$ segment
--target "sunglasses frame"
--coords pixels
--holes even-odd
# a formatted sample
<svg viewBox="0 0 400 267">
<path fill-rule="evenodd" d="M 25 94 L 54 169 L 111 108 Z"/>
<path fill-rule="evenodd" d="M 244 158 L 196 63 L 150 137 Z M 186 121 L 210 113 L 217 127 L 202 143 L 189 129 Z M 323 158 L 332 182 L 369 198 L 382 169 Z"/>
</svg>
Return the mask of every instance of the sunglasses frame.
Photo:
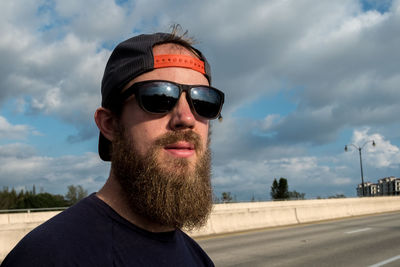
<svg viewBox="0 0 400 267">
<path fill-rule="evenodd" d="M 221 91 L 213 87 L 205 85 L 191 85 L 181 84 L 166 80 L 148 80 L 135 83 L 129 87 L 121 93 L 120 98 L 121 102 L 123 102 L 131 96 L 135 95 L 137 102 L 142 109 L 143 110 L 151 114 L 166 114 L 172 111 L 178 102 L 182 94 L 182 92 L 186 92 L 186 98 L 193 113 L 201 117 L 206 119 L 211 120 L 215 119 L 221 116 L 221 112 L 224 102 L 224 93 Z M 179 95 L 177 100 L 175 104 L 170 111 L 162 112 L 152 112 L 146 109 L 143 104 L 141 97 L 136 96 L 143 85 L 159 82 L 171 84 L 179 88 Z M 211 118 L 208 118 L 198 114 L 193 103 L 193 99 L 192 99 L 190 94 L 190 90 L 194 88 L 199 88 L 197 87 L 207 88 L 216 92 L 221 97 L 221 101 L 217 115 Z"/>
</svg>

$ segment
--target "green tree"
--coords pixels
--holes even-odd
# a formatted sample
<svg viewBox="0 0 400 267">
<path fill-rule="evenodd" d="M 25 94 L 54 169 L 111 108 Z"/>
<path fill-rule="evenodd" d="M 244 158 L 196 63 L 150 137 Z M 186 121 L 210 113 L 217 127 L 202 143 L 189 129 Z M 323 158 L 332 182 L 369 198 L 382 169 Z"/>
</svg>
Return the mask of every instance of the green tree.
<svg viewBox="0 0 400 267">
<path fill-rule="evenodd" d="M 220 203 L 220 200 L 217 196 L 217 194 L 216 196 L 214 192 L 213 191 L 212 198 L 214 204 Z"/>
<path fill-rule="evenodd" d="M 65 198 L 61 195 L 53 195 L 48 193 L 44 193 L 36 194 L 34 186 L 32 191 L 22 190 L 18 193 L 13 188 L 10 192 L 6 186 L 0 193 L 0 209 L 19 209 L 42 208 L 64 207 L 69 204 L 63 199 Z"/>
<path fill-rule="evenodd" d="M 305 198 L 305 193 L 300 193 L 295 190 L 293 191 L 289 191 L 289 199 L 302 200 L 306 199 Z"/>
<path fill-rule="evenodd" d="M 73 205 L 88 195 L 87 190 L 83 190 L 85 189 L 80 185 L 76 186 L 72 185 L 69 185 L 68 188 L 68 192 L 66 193 L 65 198 L 67 202 L 69 205 Z"/>
<path fill-rule="evenodd" d="M 275 200 L 284 200 L 289 198 L 288 183 L 286 178 L 281 177 L 278 182 L 275 177 L 271 187 L 271 191 L 270 194 L 272 199 Z"/>
<path fill-rule="evenodd" d="M 345 198 L 347 197 L 343 194 L 334 194 L 336 195 L 328 196 L 329 199 L 336 198 Z"/>
<path fill-rule="evenodd" d="M 223 192 L 222 194 L 221 201 L 224 203 L 228 203 L 232 202 L 233 199 L 231 195 L 231 192 Z"/>
<path fill-rule="evenodd" d="M 11 209 L 15 208 L 15 206 L 19 197 L 16 192 L 14 188 L 13 188 L 10 192 L 8 187 L 3 187 L 3 189 L 0 194 L 0 209 Z"/>
<path fill-rule="evenodd" d="M 15 208 L 20 209 L 41 208 L 45 208 L 64 207 L 68 206 L 69 203 L 67 203 L 62 195 L 53 195 L 49 193 L 42 193 L 34 195 L 29 192 L 27 194 L 26 192 L 24 198 L 18 200 L 18 201 Z"/>
<path fill-rule="evenodd" d="M 68 191 L 66 196 L 60 195 L 54 195 L 49 193 L 43 192 L 43 189 L 40 189 L 41 193 L 37 194 L 36 192 L 36 188 L 34 185 L 31 191 L 25 190 L 21 190 L 18 194 L 13 187 L 10 192 L 9 187 L 3 187 L 3 189 L 0 193 L 0 209 L 22 209 L 41 208 L 45 208 L 66 207 L 74 204 L 78 201 L 87 196 L 87 191 L 81 186 L 74 186 L 72 185 L 68 187 Z"/>
<path fill-rule="evenodd" d="M 278 199 L 278 183 L 275 177 L 274 179 L 271 187 L 271 191 L 270 193 L 271 197 L 273 200 Z"/>
<path fill-rule="evenodd" d="M 289 198 L 288 183 L 286 178 L 281 177 L 279 180 L 278 191 L 279 189 L 279 198 L 282 199 L 287 199 Z"/>
</svg>

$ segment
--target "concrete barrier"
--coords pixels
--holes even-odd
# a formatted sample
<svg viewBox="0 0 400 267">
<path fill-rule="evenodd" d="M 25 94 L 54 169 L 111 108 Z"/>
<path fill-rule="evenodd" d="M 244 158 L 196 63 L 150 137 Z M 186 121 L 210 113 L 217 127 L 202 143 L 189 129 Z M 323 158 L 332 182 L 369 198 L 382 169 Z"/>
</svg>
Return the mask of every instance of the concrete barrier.
<svg viewBox="0 0 400 267">
<path fill-rule="evenodd" d="M 33 229 L 39 225 L 46 221 L 60 212 L 61 211 L 49 211 L 49 212 L 15 213 L 4 214 L 0 214 L 0 263 L 12 248 L 28 233 Z"/>
<path fill-rule="evenodd" d="M 193 231 L 187 231 L 190 236 L 195 237 L 236 232 L 249 230 L 319 221 L 363 215 L 395 211 L 400 211 L 400 196 L 394 197 L 357 198 L 335 199 L 308 200 L 288 201 L 264 202 L 217 204 L 214 206 L 211 215 L 205 226 L 200 229 Z M 4 214 L 0 214 L 0 262 L 24 235 L 40 224 L 59 213 L 59 211 L 53 211 L 50 212 L 16 213 Z"/>
<path fill-rule="evenodd" d="M 363 215 L 372 214 L 395 211 L 400 211 L 400 196 L 394 196 L 392 197 L 358 198 L 330 199 L 310 200 L 285 201 L 267 202 L 237 203 L 221 204 L 215 205 L 209 219 L 204 227 L 200 229 L 188 232 L 192 237 L 207 236 L 207 235 L 220 234 L 279 226 L 296 224 L 342 218 Z"/>
</svg>

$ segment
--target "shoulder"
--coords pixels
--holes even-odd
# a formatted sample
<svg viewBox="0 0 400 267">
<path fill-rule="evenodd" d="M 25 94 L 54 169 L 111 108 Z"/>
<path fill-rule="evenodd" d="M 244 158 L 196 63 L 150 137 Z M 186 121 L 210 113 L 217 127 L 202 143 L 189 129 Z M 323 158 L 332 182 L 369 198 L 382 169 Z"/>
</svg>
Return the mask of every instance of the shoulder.
<svg viewBox="0 0 400 267">
<path fill-rule="evenodd" d="M 96 196 L 92 195 L 73 206 L 57 215 L 36 228 L 26 235 L 9 254 L 4 261 L 2 266 L 20 266 L 24 263 L 30 262 L 29 266 L 72 266 L 67 264 L 68 261 L 87 262 L 93 258 L 99 257 L 104 258 L 109 241 L 108 230 L 112 228 L 112 224 L 99 205 L 96 201 Z M 96 248 L 101 247 L 101 250 Z"/>
<path fill-rule="evenodd" d="M 214 264 L 210 258 L 206 253 L 200 246 L 198 243 L 185 233 L 181 230 L 177 230 L 178 235 L 178 239 L 182 240 L 180 242 L 184 243 L 184 246 L 187 251 L 187 255 L 191 257 L 195 261 L 197 266 L 214 266 Z"/>
</svg>

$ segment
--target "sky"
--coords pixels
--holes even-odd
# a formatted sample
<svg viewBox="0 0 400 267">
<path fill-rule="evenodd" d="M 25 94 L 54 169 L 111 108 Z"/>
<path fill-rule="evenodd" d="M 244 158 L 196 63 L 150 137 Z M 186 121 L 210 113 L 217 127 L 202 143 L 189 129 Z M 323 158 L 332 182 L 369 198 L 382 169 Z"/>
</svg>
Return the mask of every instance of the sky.
<svg viewBox="0 0 400 267">
<path fill-rule="evenodd" d="M 286 177 L 290 190 L 305 193 L 308 199 L 343 194 L 349 197 L 356 197 L 356 185 L 361 182 L 358 150 L 351 147 L 348 152 L 343 151 L 346 143 L 362 147 L 364 180 L 374 182 L 381 178 L 391 176 L 399 177 L 400 153 L 400 67 L 400 0 L 343 0 L 327 1 L 293 0 L 213 1 L 145 0 L 6 0 L 0 2 L 0 124 L 0 186 L 29 191 L 35 184 L 36 190 L 65 195 L 68 185 L 82 185 L 89 193 L 99 191 L 109 175 L 110 163 L 101 161 L 97 153 L 98 130 L 92 117 L 101 100 L 100 87 L 105 65 L 112 50 L 118 43 L 137 34 L 170 31 L 170 26 L 177 22 L 197 40 L 196 47 L 205 54 L 212 68 L 214 86 L 225 92 L 226 99 L 222 113 L 224 122 L 212 121 L 212 182 L 215 195 L 220 197 L 222 192 L 230 192 L 238 201 L 269 200 L 271 184 L 274 178 Z M 371 144 L 371 139 L 376 142 L 375 148 Z"/>
</svg>

